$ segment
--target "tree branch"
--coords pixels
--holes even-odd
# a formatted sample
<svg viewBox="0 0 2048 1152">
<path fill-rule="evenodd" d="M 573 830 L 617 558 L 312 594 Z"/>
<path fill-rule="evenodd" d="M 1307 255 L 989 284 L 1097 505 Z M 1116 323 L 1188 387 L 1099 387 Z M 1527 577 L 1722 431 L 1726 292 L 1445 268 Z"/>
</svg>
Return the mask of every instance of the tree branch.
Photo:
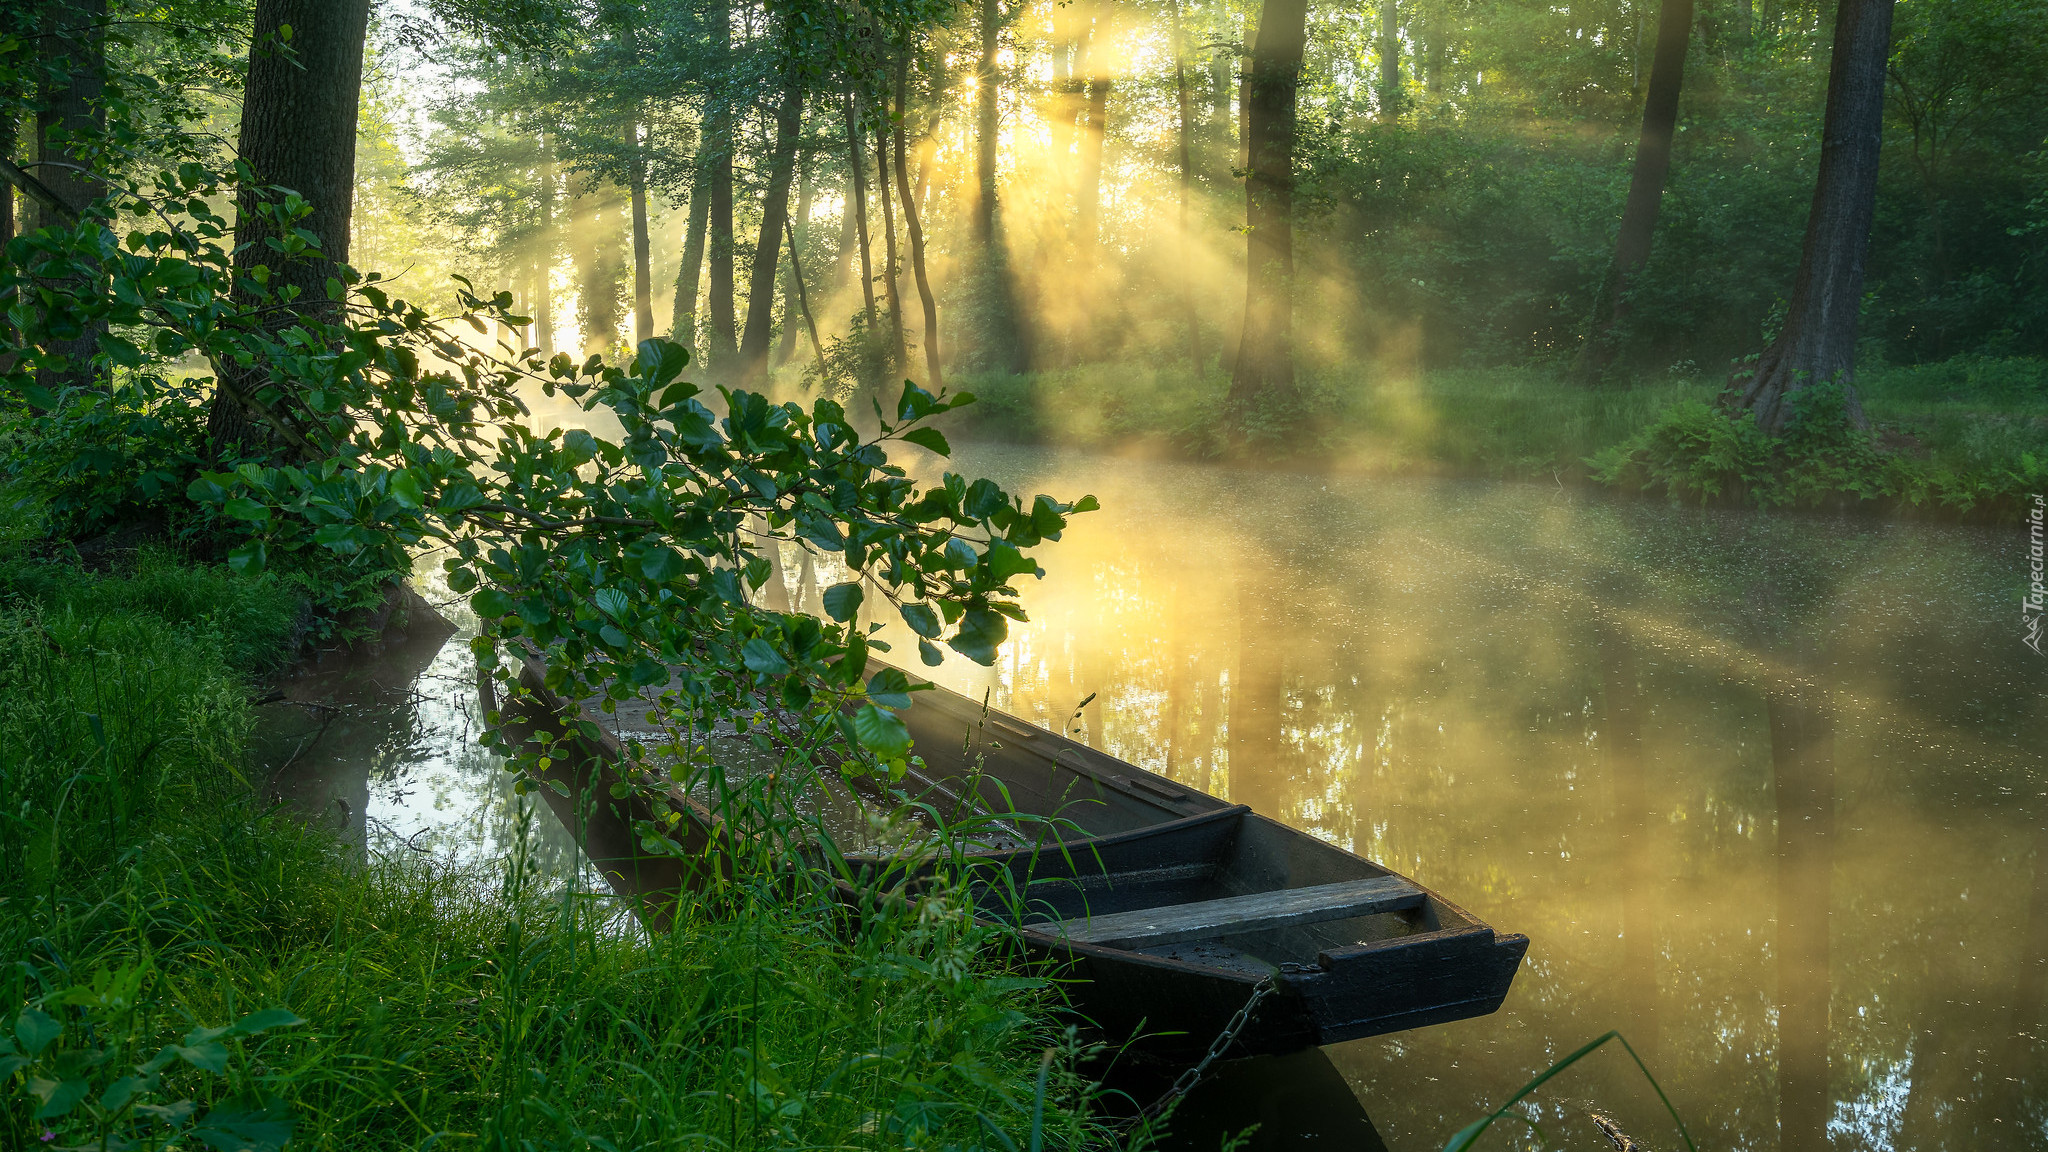
<svg viewBox="0 0 2048 1152">
<path fill-rule="evenodd" d="M 27 196 L 60 215 L 69 222 L 76 222 L 80 214 L 60 196 L 31 174 L 4 156 L 0 156 L 0 175 L 17 187 Z"/>
</svg>

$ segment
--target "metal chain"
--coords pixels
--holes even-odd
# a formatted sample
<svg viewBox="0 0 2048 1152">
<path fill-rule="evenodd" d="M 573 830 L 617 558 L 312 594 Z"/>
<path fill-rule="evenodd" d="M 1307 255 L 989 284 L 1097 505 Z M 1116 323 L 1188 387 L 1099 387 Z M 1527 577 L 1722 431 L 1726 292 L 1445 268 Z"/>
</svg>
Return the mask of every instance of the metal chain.
<svg viewBox="0 0 2048 1152">
<path fill-rule="evenodd" d="M 1285 962 L 1278 970 L 1263 977 L 1255 984 L 1248 999 L 1214 1039 L 1203 1057 L 1179 1076 L 1165 1093 L 1133 1118 L 1132 1123 L 1158 1116 L 1170 1105 L 1193 1089 L 1204 1079 L 1210 1066 L 1228 1050 L 1251 1020 L 1261 1002 L 1277 989 L 1279 974 L 1317 971 L 1316 966 Z"/>
</svg>

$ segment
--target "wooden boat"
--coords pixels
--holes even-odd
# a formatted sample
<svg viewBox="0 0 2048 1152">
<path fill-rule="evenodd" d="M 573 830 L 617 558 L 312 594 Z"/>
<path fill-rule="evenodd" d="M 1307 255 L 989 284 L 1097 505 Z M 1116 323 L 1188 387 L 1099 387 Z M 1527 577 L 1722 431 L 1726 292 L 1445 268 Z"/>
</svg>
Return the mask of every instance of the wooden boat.
<svg viewBox="0 0 2048 1152">
<path fill-rule="evenodd" d="M 1522 934 L 1502 934 L 1419 884 L 1321 840 L 937 687 L 916 693 L 902 716 L 926 765 L 902 786 L 943 809 L 1036 818 L 1011 821 L 1010 844 L 970 852 L 979 913 L 1013 920 L 1030 954 L 1062 965 L 1074 1006 L 1115 1042 L 1138 1038 L 1142 1049 L 1173 1057 L 1203 1052 L 1264 981 L 1272 984 L 1230 1054 L 1273 1054 L 1487 1014 L 1500 1007 L 1529 942 Z M 566 818 L 584 820 L 586 852 L 621 891 L 639 893 L 659 921 L 658 895 L 689 884 L 688 861 L 647 856 L 615 828 L 608 832 L 547 789 L 541 790 Z M 670 795 L 686 816 L 682 834 L 699 867 L 716 867 L 717 820 L 692 796 Z M 571 791 L 604 796 L 604 763 L 620 753 L 609 733 L 569 767 Z M 567 707 L 545 691 L 538 663 L 528 662 L 521 678 L 559 718 Z M 855 853 L 847 856 L 857 867 L 880 870 L 888 861 Z M 528 716 L 528 727 L 550 723 L 547 716 Z"/>
</svg>

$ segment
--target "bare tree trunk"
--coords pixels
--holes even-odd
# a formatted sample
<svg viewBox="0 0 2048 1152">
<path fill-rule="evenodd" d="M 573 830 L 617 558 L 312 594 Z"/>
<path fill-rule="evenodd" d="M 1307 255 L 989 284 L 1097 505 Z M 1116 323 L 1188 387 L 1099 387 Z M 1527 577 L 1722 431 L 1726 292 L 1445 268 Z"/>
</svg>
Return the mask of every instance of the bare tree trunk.
<svg viewBox="0 0 2048 1152">
<path fill-rule="evenodd" d="M 786 235 L 790 246 L 791 281 L 795 286 L 798 306 L 818 363 L 821 385 L 828 377 L 828 370 L 817 327 L 808 302 L 796 233 L 791 227 Z"/>
<path fill-rule="evenodd" d="M 1670 164 L 1693 11 L 1693 0 L 1663 0 L 1635 164 L 1616 244 L 1615 256 L 1597 302 L 1595 325 L 1580 359 L 1578 374 L 1585 379 L 1596 378 L 1614 359 L 1616 329 L 1628 317 L 1631 282 L 1648 261 Z"/>
<path fill-rule="evenodd" d="M 905 225 L 915 283 L 919 292 L 923 318 L 923 340 L 928 377 L 927 385 L 934 389 L 943 388 L 943 377 L 937 307 L 927 276 L 923 235 L 906 163 L 907 150 L 904 124 L 908 103 L 908 51 L 899 54 L 896 64 L 895 83 L 895 98 L 898 114 L 894 120 L 894 168 L 899 194 L 903 204 Z"/>
<path fill-rule="evenodd" d="M 867 218 L 865 156 L 854 97 L 849 91 L 845 100 L 845 116 L 850 165 L 850 200 L 855 222 L 865 315 L 871 327 L 876 317 L 872 248 Z"/>
<path fill-rule="evenodd" d="M 1858 428 L 1867 426 L 1853 383 L 1856 338 L 1870 228 L 1874 217 L 1893 0 L 1838 0 L 1820 166 L 1800 262 L 1784 327 L 1760 358 L 1753 375 L 1734 400 L 1736 406 L 1754 411 L 1759 428 L 1775 435 L 1783 430 L 1792 414 L 1791 397 L 1812 384 L 1836 381 L 1844 385 L 1845 415 Z"/>
<path fill-rule="evenodd" d="M 1380 0 L 1380 27 L 1377 47 L 1378 65 L 1377 117 L 1383 122 L 1392 122 L 1398 119 L 1402 111 L 1403 97 L 1397 0 Z"/>
<path fill-rule="evenodd" d="M 64 207 L 29 200 L 27 230 L 71 228 L 79 215 L 102 191 L 89 170 L 89 158 L 82 150 L 80 138 L 97 134 L 104 126 L 104 113 L 99 104 L 104 88 L 104 33 L 107 16 L 105 0 L 73 0 L 41 5 L 38 44 L 40 63 L 65 79 L 40 91 L 41 104 L 34 121 L 36 153 L 32 174 Z M 43 370 L 38 383 L 47 388 L 90 385 L 97 377 L 92 365 L 104 324 L 93 324 L 75 338 L 49 340 L 46 349 L 65 358 L 63 370 Z M 87 283 L 74 281 L 82 292 L 90 287 Z"/>
<path fill-rule="evenodd" d="M 313 208 L 296 226 L 320 239 L 320 254 L 272 270 L 268 283 L 272 292 L 288 286 L 300 288 L 297 307 L 274 314 L 273 331 L 295 323 L 295 311 L 325 321 L 334 315 L 324 286 L 338 264 L 346 261 L 349 248 L 357 121 L 370 0 L 259 0 L 255 12 L 238 149 L 261 183 L 281 185 L 299 192 Z M 267 383 L 266 369 L 224 371 L 226 387 L 217 389 L 209 415 L 209 439 L 217 456 L 269 440 L 252 425 L 252 413 L 233 393 L 248 394 Z M 238 206 L 235 234 L 237 280 L 252 279 L 255 266 L 272 262 L 270 231 L 257 211 L 254 193 L 245 193 Z M 286 26 L 290 28 L 290 56 L 279 49 Z"/>
<path fill-rule="evenodd" d="M 1099 259 L 1101 178 L 1103 169 L 1107 103 L 1112 80 L 1101 68 L 1101 41 L 1108 33 L 1103 16 L 1098 18 L 1083 42 L 1079 82 L 1085 89 L 1085 100 L 1081 109 L 1077 188 L 1076 235 L 1083 267 L 1091 270 Z"/>
<path fill-rule="evenodd" d="M 1190 203 L 1193 181 L 1192 138 L 1194 131 L 1191 112 L 1191 93 L 1187 74 L 1186 43 L 1180 0 L 1172 0 L 1172 28 L 1178 120 L 1177 144 L 1178 178 L 1177 227 L 1179 233 L 1181 290 L 1191 366 L 1199 373 L 1202 367 L 1201 331 L 1195 297 L 1195 278 L 1190 257 L 1193 245 L 1190 229 Z"/>
<path fill-rule="evenodd" d="M 724 96 L 714 99 L 702 139 L 711 154 L 709 225 L 710 268 L 707 308 L 710 313 L 710 367 L 721 379 L 730 376 L 738 358 L 735 293 L 735 238 L 733 212 L 733 160 L 735 123 L 730 102 Z M 731 37 L 731 10 L 729 0 L 714 0 L 710 31 L 719 65 L 728 54 Z"/>
<path fill-rule="evenodd" d="M 537 239 L 536 245 L 537 281 L 533 305 L 535 345 L 544 359 L 554 355 L 554 326 L 552 276 L 555 259 L 555 239 L 554 218 L 556 194 L 556 174 L 551 138 L 544 132 L 540 135 L 541 161 L 539 173 Z"/>
<path fill-rule="evenodd" d="M 697 301 L 705 252 L 709 214 L 709 169 L 702 165 L 703 156 L 700 150 L 690 190 L 684 242 L 676 277 L 670 339 L 698 353 Z"/>
<path fill-rule="evenodd" d="M 798 192 L 793 221 L 789 226 L 792 263 L 783 278 L 783 324 L 774 360 L 777 367 L 787 363 L 795 349 L 801 285 L 797 263 L 797 250 L 807 241 L 814 188 L 812 166 L 798 158 Z"/>
<path fill-rule="evenodd" d="M 979 0 L 980 55 L 977 67 L 976 107 L 977 117 L 976 161 L 977 193 L 973 217 L 974 239 L 985 248 L 994 245 L 999 133 L 998 75 L 997 64 L 1001 18 L 999 0 Z"/>
<path fill-rule="evenodd" d="M 640 124 L 629 125 L 631 153 L 629 170 L 634 270 L 634 295 L 635 343 L 652 338 L 654 334 L 651 291 L 651 258 L 645 178 L 645 160 L 640 141 Z"/>
<path fill-rule="evenodd" d="M 1295 100 L 1305 38 L 1306 0 L 1265 0 L 1260 19 L 1251 75 L 1248 126 L 1250 157 L 1247 191 L 1246 313 L 1229 395 L 1233 421 L 1240 429 L 1252 408 L 1264 406 L 1290 407 L 1296 397 L 1292 351 L 1292 294 L 1294 265 L 1291 240 L 1292 156 L 1295 134 Z"/>
<path fill-rule="evenodd" d="M 885 265 L 883 275 L 895 361 L 899 371 L 906 366 L 908 358 L 898 281 L 899 267 L 894 214 L 891 201 L 890 182 L 888 173 L 889 143 L 885 117 L 876 127 L 875 141 L 878 175 L 876 187 L 883 218 L 885 249 Z"/>
<path fill-rule="evenodd" d="M 750 273 L 749 302 L 744 337 L 738 350 L 739 382 L 758 386 L 766 377 L 776 292 L 776 273 L 788 209 L 789 193 L 800 134 L 804 93 L 800 74 L 792 63 L 776 116 L 776 136 L 762 208 L 762 222 Z"/>
</svg>

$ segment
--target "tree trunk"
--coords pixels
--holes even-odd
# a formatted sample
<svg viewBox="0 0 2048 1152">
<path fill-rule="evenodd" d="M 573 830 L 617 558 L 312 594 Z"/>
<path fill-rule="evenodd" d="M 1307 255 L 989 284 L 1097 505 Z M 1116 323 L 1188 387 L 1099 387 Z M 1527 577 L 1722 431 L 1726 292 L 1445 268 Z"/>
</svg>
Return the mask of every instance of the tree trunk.
<svg viewBox="0 0 2048 1152">
<path fill-rule="evenodd" d="M 865 317 L 871 329 L 876 317 L 872 248 L 868 223 L 866 201 L 865 157 L 854 97 L 849 91 L 845 99 L 845 116 L 850 165 L 850 198 L 855 224 Z"/>
<path fill-rule="evenodd" d="M 710 268 L 707 307 L 710 314 L 709 359 L 711 371 L 721 378 L 729 377 L 739 356 L 735 314 L 735 240 L 733 210 L 733 160 L 735 124 L 731 105 L 723 94 L 713 100 L 703 136 L 710 154 L 710 181 L 709 230 Z M 731 40 L 731 12 L 729 0 L 715 0 L 709 32 L 714 45 L 713 75 L 722 75 Z"/>
<path fill-rule="evenodd" d="M 1291 241 L 1292 157 L 1295 133 L 1295 99 L 1305 39 L 1306 0 L 1265 0 L 1260 18 L 1249 86 L 1248 136 L 1250 156 L 1247 184 L 1247 251 L 1245 316 L 1229 396 L 1232 421 L 1240 431 L 1254 407 L 1291 407 L 1295 397 L 1292 333 L 1293 258 Z"/>
<path fill-rule="evenodd" d="M 999 49 L 1000 0 L 979 0 L 980 55 L 977 68 L 976 108 L 977 118 L 976 160 L 977 190 L 973 220 L 974 240 L 986 249 L 995 243 L 999 130 L 999 119 L 997 58 Z"/>
<path fill-rule="evenodd" d="M 1838 0 L 1819 173 L 1809 215 L 1802 254 L 1785 323 L 1777 339 L 1762 353 L 1753 375 L 1734 401 L 1736 406 L 1754 411 L 1758 427 L 1771 434 L 1781 433 L 1792 414 L 1791 397 L 1812 384 L 1834 381 L 1843 384 L 1846 418 L 1858 428 L 1867 426 L 1853 383 L 1856 336 L 1870 229 L 1874 215 L 1893 0 Z"/>
<path fill-rule="evenodd" d="M 1101 41 L 1108 33 L 1099 18 L 1083 43 L 1079 84 L 1084 85 L 1085 97 L 1081 110 L 1078 165 L 1076 228 L 1077 244 L 1084 269 L 1093 269 L 1099 256 L 1101 179 L 1103 169 L 1107 103 L 1112 81 L 1100 68 Z"/>
<path fill-rule="evenodd" d="M 670 339 L 698 353 L 697 301 L 704 258 L 709 214 L 709 169 L 702 164 L 703 156 L 700 151 L 690 190 L 684 242 L 676 277 Z"/>
<path fill-rule="evenodd" d="M 905 111 L 908 105 L 908 51 L 898 55 L 895 79 L 895 99 L 899 115 L 894 119 L 894 167 L 899 194 L 902 202 L 914 280 L 919 293 L 924 324 L 923 339 L 928 377 L 927 386 L 935 390 L 943 386 L 937 307 L 927 276 L 923 235 L 906 163 Z"/>
<path fill-rule="evenodd" d="M 1180 0 L 1173 0 L 1171 12 L 1178 120 L 1177 145 L 1178 179 L 1177 226 L 1179 237 L 1181 287 L 1184 321 L 1187 327 L 1190 364 L 1198 374 L 1202 368 L 1201 334 L 1195 296 L 1195 277 L 1190 256 L 1193 246 L 1190 230 L 1190 203 L 1194 178 L 1192 138 L 1194 129 L 1191 112 L 1191 95 L 1186 63 L 1186 42 Z"/>
<path fill-rule="evenodd" d="M 651 289 L 651 259 L 645 177 L 645 160 L 640 141 L 640 125 L 629 125 L 631 152 L 629 169 L 634 271 L 634 313 L 635 343 L 652 338 L 654 334 Z"/>
<path fill-rule="evenodd" d="M 1378 119 L 1390 123 L 1398 119 L 1402 110 L 1403 98 L 1398 13 L 1397 0 L 1380 0 L 1380 28 L 1377 46 L 1378 64 Z"/>
<path fill-rule="evenodd" d="M 889 141 L 885 118 L 877 124 L 875 139 L 878 179 L 876 187 L 883 217 L 885 248 L 885 263 L 883 279 L 888 309 L 893 352 L 898 371 L 906 367 L 908 359 L 898 279 L 899 267 L 894 214 L 892 206 L 888 169 L 889 157 Z"/>
<path fill-rule="evenodd" d="M 1634 278 L 1647 263 L 1670 164 L 1693 9 L 1693 0 L 1663 0 L 1635 164 L 1616 244 L 1615 256 L 1596 305 L 1596 322 L 1579 362 L 1579 376 L 1590 381 L 1604 371 L 1614 359 L 1616 328 L 1628 317 L 1628 294 Z"/>
<path fill-rule="evenodd" d="M 761 212 L 762 222 L 750 272 L 749 303 L 744 335 L 738 351 L 739 381 L 756 387 L 766 379 L 776 293 L 776 273 L 788 212 L 789 194 L 800 136 L 804 93 L 800 74 L 792 63 L 776 116 L 776 135 Z"/>
<path fill-rule="evenodd" d="M 1237 103 L 1237 134 L 1238 152 L 1235 167 L 1241 178 L 1247 178 L 1251 164 L 1251 115 L 1253 78 L 1258 30 L 1256 23 L 1248 20 L 1239 61 Z"/>
<path fill-rule="evenodd" d="M 570 179 L 572 220 L 583 239 L 572 248 L 572 260 L 578 292 L 578 310 L 582 331 L 581 356 L 608 354 L 618 338 L 621 319 L 622 285 L 626 255 L 620 242 L 622 229 L 618 213 L 620 206 L 617 185 L 598 184 L 593 176 L 573 173 Z"/>
<path fill-rule="evenodd" d="M 75 143 L 57 138 L 97 135 L 105 126 L 104 112 L 98 105 L 104 89 L 103 35 L 107 17 L 105 0 L 73 0 L 68 4 L 42 4 L 40 15 L 48 19 L 39 29 L 39 62 L 64 78 L 41 91 L 42 105 L 35 118 L 36 163 L 31 174 L 65 206 L 63 210 L 30 199 L 26 230 L 71 228 L 82 211 L 102 192 L 89 171 L 89 159 Z M 93 324 L 75 339 L 48 341 L 46 349 L 65 358 L 63 370 L 42 372 L 39 384 L 49 388 L 90 385 L 97 377 L 92 365 L 104 324 Z M 81 294 L 90 292 L 90 284 L 80 284 Z"/>
<path fill-rule="evenodd" d="M 296 312 L 322 323 L 336 317 L 324 284 L 348 255 L 358 109 L 370 0 L 257 0 L 238 147 L 260 182 L 297 190 L 313 210 L 295 225 L 320 240 L 320 253 L 273 270 L 267 285 L 272 292 L 288 286 L 300 288 L 297 307 L 275 314 L 266 324 L 274 332 L 297 322 Z M 259 367 L 250 370 L 226 369 L 209 414 L 209 440 L 218 456 L 230 454 L 238 447 L 258 448 L 270 439 L 252 424 L 252 413 L 233 393 L 248 395 L 268 382 L 268 371 Z M 258 214 L 255 193 L 245 191 L 238 204 L 235 232 L 237 282 L 253 282 L 253 269 L 275 259 L 267 244 L 273 233 Z M 281 28 L 290 26 L 289 55 L 279 49 Z"/>
<path fill-rule="evenodd" d="M 537 280 L 534 302 L 535 343 L 543 358 L 550 358 L 555 354 L 552 274 L 555 258 L 554 216 L 556 193 L 556 175 L 551 139 L 544 131 L 541 135 L 541 160 L 539 176 L 537 238 L 536 248 Z"/>
<path fill-rule="evenodd" d="M 783 278 L 783 322 L 774 361 L 777 368 L 788 362 L 795 349 L 800 307 L 799 297 L 801 286 L 797 252 L 808 240 L 809 220 L 814 192 L 813 168 L 799 157 L 797 181 L 798 191 L 793 222 L 787 227 L 791 249 L 791 263 Z"/>
</svg>

